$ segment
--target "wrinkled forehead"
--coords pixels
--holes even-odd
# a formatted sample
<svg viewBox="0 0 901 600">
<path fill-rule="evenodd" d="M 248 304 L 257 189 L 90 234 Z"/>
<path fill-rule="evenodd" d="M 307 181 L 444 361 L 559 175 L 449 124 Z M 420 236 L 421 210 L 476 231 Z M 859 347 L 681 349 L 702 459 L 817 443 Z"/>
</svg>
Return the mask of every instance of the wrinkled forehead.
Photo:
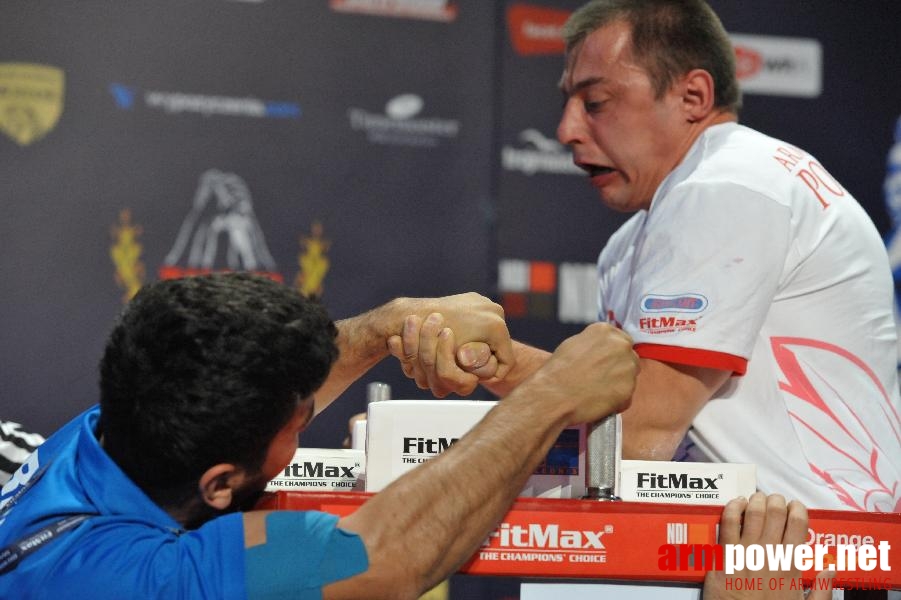
<svg viewBox="0 0 901 600">
<path fill-rule="evenodd" d="M 564 69 L 557 86 L 565 93 L 571 93 L 576 89 L 583 86 L 586 81 L 611 78 L 617 71 L 628 70 L 644 70 L 635 60 L 632 50 L 631 26 L 625 21 L 617 20 L 597 28 L 567 51 L 564 57 Z"/>
</svg>

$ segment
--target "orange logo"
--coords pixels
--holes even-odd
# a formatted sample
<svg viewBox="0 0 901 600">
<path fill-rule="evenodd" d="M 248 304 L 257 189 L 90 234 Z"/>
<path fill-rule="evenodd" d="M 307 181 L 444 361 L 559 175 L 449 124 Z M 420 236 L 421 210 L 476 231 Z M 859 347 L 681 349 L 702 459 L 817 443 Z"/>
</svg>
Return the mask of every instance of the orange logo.
<svg viewBox="0 0 901 600">
<path fill-rule="evenodd" d="M 526 56 L 532 55 L 563 54 L 565 47 L 561 32 L 562 27 L 570 15 L 571 11 L 521 4 L 513 4 L 507 10 L 507 22 L 513 48 L 518 54 Z"/>
<path fill-rule="evenodd" d="M 738 79 L 745 79 L 753 76 L 760 72 L 763 66 L 763 59 L 759 52 L 747 47 L 735 46 L 736 66 L 736 75 Z"/>
</svg>

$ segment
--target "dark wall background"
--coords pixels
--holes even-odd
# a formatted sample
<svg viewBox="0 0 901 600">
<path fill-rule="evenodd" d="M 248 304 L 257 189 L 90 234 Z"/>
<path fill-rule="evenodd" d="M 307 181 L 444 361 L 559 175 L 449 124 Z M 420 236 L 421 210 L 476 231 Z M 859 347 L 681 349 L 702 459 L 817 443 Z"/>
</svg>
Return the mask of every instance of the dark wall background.
<svg viewBox="0 0 901 600">
<path fill-rule="evenodd" d="M 588 270 L 608 236 L 625 218 L 604 209 L 554 139 L 561 102 L 557 84 L 563 61 L 552 28 L 582 1 L 550 0 L 533 3 L 475 0 L 354 3 L 358 6 L 406 8 L 391 15 L 345 11 L 345 1 L 234 0 L 80 1 L 5 0 L 0 25 L 0 275 L 0 416 L 46 434 L 95 401 L 96 366 L 105 336 L 127 293 L 117 278 L 157 279 L 196 201 L 207 205 L 196 223 L 209 225 L 228 214 L 258 228 L 264 243 L 244 258 L 294 286 L 309 239 L 320 239 L 328 262 L 321 295 L 336 318 L 348 316 L 399 295 L 443 295 L 473 289 L 505 302 L 515 336 L 550 349 L 589 320 L 560 313 L 563 294 L 587 296 L 582 312 L 590 314 L 593 297 L 561 274 L 564 262 Z M 896 119 L 901 115 L 901 5 L 891 0 L 851 3 L 828 0 L 711 0 L 729 32 L 814 39 L 822 46 L 822 93 L 814 98 L 747 93 L 742 122 L 810 150 L 865 206 L 882 232 L 892 229 L 882 189 Z M 387 360 L 317 420 L 303 441 L 306 446 L 340 446 L 347 417 L 364 408 L 366 382 L 389 381 L 396 397 L 423 397 Z M 14 62 L 60 69 L 65 83 L 48 91 L 35 71 L 2 70 Z M 130 271 L 118 272 L 110 251 L 131 230 Z M 503 275 L 511 265 L 543 276 L 512 283 Z M 229 268 L 224 234 L 211 268 Z M 62 110 L 56 123 L 33 110 L 56 104 Z M 168 266 L 186 269 L 203 265 L 182 254 Z M 540 166 L 526 173 L 523 156 L 539 157 Z M 34 140 L 15 140 L 21 131 L 36 133 Z M 251 199 L 253 220 L 239 210 Z M 220 191 L 201 192 L 204 179 Z M 262 117 L 246 113 L 262 106 Z"/>
</svg>

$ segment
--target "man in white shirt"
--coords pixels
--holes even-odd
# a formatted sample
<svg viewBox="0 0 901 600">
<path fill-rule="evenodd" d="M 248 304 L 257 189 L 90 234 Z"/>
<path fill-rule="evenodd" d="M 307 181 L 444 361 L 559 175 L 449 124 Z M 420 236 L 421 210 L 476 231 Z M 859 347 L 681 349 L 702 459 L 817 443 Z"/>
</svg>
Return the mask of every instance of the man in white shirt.
<svg viewBox="0 0 901 600">
<path fill-rule="evenodd" d="M 731 44 L 718 18 L 702 0 L 641 2 L 625 0 L 596 0 L 574 12 L 564 29 L 567 48 L 561 87 L 566 100 L 557 133 L 608 207 L 636 214 L 611 238 L 599 257 L 599 315 L 632 335 L 641 368 L 631 406 L 623 415 L 623 457 L 647 459 L 699 458 L 757 465 L 760 490 L 793 496 L 812 507 L 878 511 L 901 511 L 901 427 L 893 314 L 893 284 L 885 249 L 877 230 L 858 203 L 813 156 L 793 146 L 737 124 L 741 101 Z M 433 332 L 423 325 L 419 338 L 412 335 L 393 341 L 393 352 L 419 384 L 443 392 L 455 389 L 430 367 Z M 502 396 L 545 362 L 548 353 L 519 343 L 515 370 L 502 379 L 487 379 L 483 385 Z M 472 364 L 465 348 L 455 359 L 466 369 Z M 678 449 L 688 434 L 687 454 Z"/>
</svg>

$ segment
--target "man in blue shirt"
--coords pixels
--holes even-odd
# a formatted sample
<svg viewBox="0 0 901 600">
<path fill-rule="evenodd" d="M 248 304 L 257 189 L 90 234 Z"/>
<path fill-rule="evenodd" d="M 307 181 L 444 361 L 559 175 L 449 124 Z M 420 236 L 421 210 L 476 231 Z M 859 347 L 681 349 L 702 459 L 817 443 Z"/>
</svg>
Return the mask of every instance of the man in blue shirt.
<svg viewBox="0 0 901 600">
<path fill-rule="evenodd" d="M 297 437 L 313 416 L 387 353 L 390 338 L 415 330 L 445 363 L 467 342 L 485 342 L 483 378 L 510 369 L 511 342 L 499 306 L 474 293 L 433 300 L 401 298 L 357 317 L 333 323 L 320 304 L 270 280 L 246 274 L 222 274 L 150 284 L 137 295 L 111 331 L 100 367 L 100 404 L 71 421 L 36 450 L 0 491 L 0 598 L 33 599 L 343 599 L 415 598 L 460 567 L 497 523 L 565 427 L 596 420 L 626 407 L 634 385 L 637 361 L 628 336 L 605 324 L 596 324 L 564 342 L 537 373 L 508 396 L 452 448 L 404 476 L 344 518 L 313 511 L 251 511 L 266 484 L 289 463 L 297 446 Z M 808 529 L 804 506 L 756 493 L 750 500 L 736 500 L 724 510 L 723 535 L 740 543 L 801 543 Z M 471 375 L 441 373 L 446 392 L 476 385 Z M 739 598 L 718 581 L 710 580 L 705 598 Z"/>
<path fill-rule="evenodd" d="M 512 347 L 500 307 L 475 293 L 433 300 L 400 298 L 362 315 L 333 324 L 320 304 L 266 278 L 243 274 L 219 274 L 149 284 L 134 298 L 111 332 L 100 366 L 100 405 L 75 418 L 37 449 L 0 492 L 0 598 L 362 598 L 415 597 L 457 569 L 476 549 L 504 513 L 560 432 L 572 424 L 595 420 L 624 408 L 632 391 L 637 361 L 628 336 L 606 325 L 595 325 L 564 343 L 532 381 L 523 384 L 450 451 L 404 477 L 345 518 L 314 512 L 251 511 L 265 485 L 292 459 L 300 430 L 349 385 L 386 355 L 388 339 L 412 328 L 424 330 L 423 341 L 446 359 L 465 342 L 485 341 L 490 351 L 482 357 L 486 371 L 501 374 L 511 368 Z M 461 371 L 450 376 L 457 390 L 476 386 L 475 376 Z"/>
</svg>

